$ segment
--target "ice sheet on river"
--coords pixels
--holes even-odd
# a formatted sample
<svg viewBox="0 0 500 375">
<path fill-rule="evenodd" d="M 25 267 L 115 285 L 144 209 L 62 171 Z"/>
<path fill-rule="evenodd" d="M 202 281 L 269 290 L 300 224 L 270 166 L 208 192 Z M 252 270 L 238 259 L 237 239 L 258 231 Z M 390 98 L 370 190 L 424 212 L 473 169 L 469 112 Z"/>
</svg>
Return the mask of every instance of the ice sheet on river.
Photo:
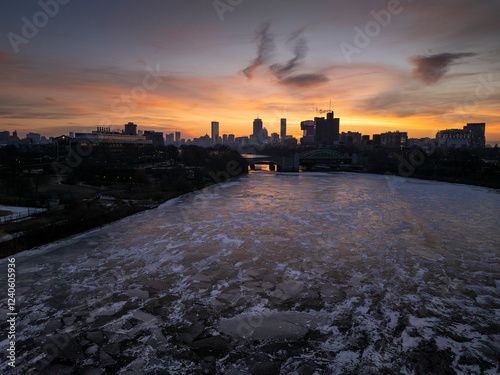
<svg viewBox="0 0 500 375">
<path fill-rule="evenodd" d="M 277 175 L 266 173 L 253 173 L 228 184 L 216 186 L 172 200 L 157 208 L 34 251 L 17 254 L 17 368 L 10 373 L 72 373 L 175 374 L 290 374 L 423 374 L 497 374 L 500 355 L 500 237 L 499 228 L 500 195 L 483 188 L 393 177 L 351 174 Z M 0 341 L 0 350 L 5 353 L 8 341 Z M 1 283 L 6 286 L 6 273 L 1 272 Z"/>
</svg>

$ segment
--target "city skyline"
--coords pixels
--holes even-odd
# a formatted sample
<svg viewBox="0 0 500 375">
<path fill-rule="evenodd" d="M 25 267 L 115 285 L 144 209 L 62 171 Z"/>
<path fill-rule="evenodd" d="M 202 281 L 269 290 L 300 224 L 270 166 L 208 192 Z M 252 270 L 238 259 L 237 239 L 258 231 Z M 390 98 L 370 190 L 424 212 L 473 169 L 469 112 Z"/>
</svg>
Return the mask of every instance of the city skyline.
<svg viewBox="0 0 500 375">
<path fill-rule="evenodd" d="M 497 142 L 486 142 L 486 123 L 468 123 L 460 129 L 443 129 L 438 131 L 435 137 L 412 138 L 404 131 L 391 131 L 368 135 L 353 131 L 341 132 L 339 127 L 340 119 L 334 117 L 334 111 L 329 111 L 326 117 L 316 117 L 314 121 L 308 120 L 300 122 L 304 137 L 296 138 L 291 135 L 287 135 L 286 126 L 286 118 L 281 118 L 280 134 L 274 132 L 269 136 L 268 130 L 264 126 L 261 118 L 254 119 L 252 133 L 245 136 L 237 137 L 233 134 L 219 134 L 219 122 L 211 121 L 211 134 L 187 139 L 181 137 L 181 132 L 169 133 L 139 129 L 139 125 L 129 122 L 121 127 L 98 127 L 90 133 L 76 133 L 76 139 L 85 139 L 89 136 L 94 137 L 98 134 L 112 135 L 117 134 L 123 142 L 123 136 L 133 136 L 136 142 L 142 135 L 156 147 L 160 145 L 175 145 L 192 144 L 204 147 L 209 147 L 218 144 L 237 146 L 248 144 L 266 144 L 275 145 L 280 144 L 286 147 L 294 147 L 298 145 L 307 147 L 314 146 L 318 148 L 344 145 L 373 146 L 381 145 L 386 147 L 399 148 L 411 147 L 417 145 L 421 147 L 428 147 L 431 140 L 437 146 L 451 147 L 480 148 L 498 146 Z M 9 131 L 1 131 L 0 136 L 0 144 L 18 144 L 22 140 L 31 144 L 45 144 L 53 142 L 61 138 L 75 138 L 75 132 L 71 131 L 58 137 L 47 137 L 42 134 L 33 132 L 26 134 L 26 138 L 19 137 L 16 130 L 11 137 Z"/>
<path fill-rule="evenodd" d="M 407 131 L 410 138 L 434 137 L 439 130 L 460 128 L 468 123 L 487 123 L 486 142 L 500 141 L 500 116 L 497 105 L 500 100 L 500 69 L 497 65 L 500 54 L 495 41 L 500 29 L 496 19 L 500 5 L 493 1 L 443 1 L 438 4 L 428 1 L 362 1 L 350 6 L 318 0 L 311 2 L 294 1 L 254 2 L 208 2 L 200 4 L 191 1 L 164 3 L 153 0 L 146 5 L 132 0 L 121 6 L 109 3 L 46 0 L 32 3 L 1 3 L 0 65 L 3 85 L 0 89 L 0 130 L 17 130 L 20 135 L 36 132 L 49 136 L 94 130 L 96 126 L 117 126 L 132 121 L 143 128 L 169 133 L 181 130 L 185 139 L 211 133 L 211 120 L 220 123 L 219 133 L 245 136 L 251 133 L 252 119 L 259 116 L 270 133 L 280 133 L 281 118 L 287 118 L 287 134 L 301 138 L 300 122 L 322 116 L 331 108 L 341 120 L 341 131 L 355 131 L 371 135 L 389 131 Z"/>
</svg>

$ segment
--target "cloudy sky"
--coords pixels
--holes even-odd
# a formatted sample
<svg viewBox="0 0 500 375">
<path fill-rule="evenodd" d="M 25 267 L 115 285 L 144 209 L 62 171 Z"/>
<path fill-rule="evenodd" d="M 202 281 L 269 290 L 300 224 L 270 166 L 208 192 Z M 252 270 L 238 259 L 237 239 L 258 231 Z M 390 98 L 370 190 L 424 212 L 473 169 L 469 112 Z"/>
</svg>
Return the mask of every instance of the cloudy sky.
<svg viewBox="0 0 500 375">
<path fill-rule="evenodd" d="M 279 132 L 279 118 L 288 118 L 288 134 L 301 136 L 300 122 L 320 116 L 331 107 L 341 119 L 341 131 L 358 131 L 369 134 L 398 130 L 408 131 L 410 137 L 433 137 L 438 129 L 460 128 L 468 122 L 486 122 L 487 141 L 500 141 L 500 2 L 496 0 L 350 0 L 77 0 L 47 0 L 35 1 L 3 0 L 0 4 L 0 130 L 17 130 L 21 135 L 34 130 L 50 137 L 76 131 L 89 131 L 102 124 L 117 128 L 132 120 L 141 128 L 168 132 L 181 131 L 186 139 L 210 133 L 210 121 L 219 121 L 221 133 L 246 135 L 252 132 L 252 121 L 259 115 L 270 132 Z"/>
</svg>

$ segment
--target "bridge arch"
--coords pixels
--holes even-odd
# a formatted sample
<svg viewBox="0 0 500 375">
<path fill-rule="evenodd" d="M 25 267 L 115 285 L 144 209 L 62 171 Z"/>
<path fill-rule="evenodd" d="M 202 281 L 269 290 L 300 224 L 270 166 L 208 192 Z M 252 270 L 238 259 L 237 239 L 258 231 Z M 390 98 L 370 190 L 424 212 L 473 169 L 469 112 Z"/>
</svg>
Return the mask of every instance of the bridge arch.
<svg viewBox="0 0 500 375">
<path fill-rule="evenodd" d="M 268 165 L 274 164 L 272 165 L 278 165 L 281 167 L 282 167 L 282 163 L 274 160 L 256 160 L 252 161 L 248 161 L 248 165 L 250 166 L 251 165 L 261 164 Z"/>
<path fill-rule="evenodd" d="M 272 171 L 276 170 L 275 169 L 279 171 L 283 169 L 282 163 L 278 162 L 274 160 L 255 160 L 251 161 L 248 161 L 248 166 L 251 170 L 255 169 L 255 165 L 269 165 L 269 169 Z"/>
</svg>

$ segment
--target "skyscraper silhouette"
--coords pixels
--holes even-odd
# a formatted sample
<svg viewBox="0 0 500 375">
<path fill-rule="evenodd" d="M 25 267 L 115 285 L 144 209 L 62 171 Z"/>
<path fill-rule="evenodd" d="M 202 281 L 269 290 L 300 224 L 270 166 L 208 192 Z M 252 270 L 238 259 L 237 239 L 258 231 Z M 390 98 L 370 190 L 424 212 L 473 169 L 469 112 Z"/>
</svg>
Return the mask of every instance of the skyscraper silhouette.
<svg viewBox="0 0 500 375">
<path fill-rule="evenodd" d="M 282 140 L 286 138 L 286 118 L 282 118 L 281 120 L 280 133 L 280 137 Z"/>
<path fill-rule="evenodd" d="M 219 137 L 219 122 L 217 122 L 213 121 L 211 124 L 211 134 L 212 142 L 214 143 L 218 143 Z"/>
<path fill-rule="evenodd" d="M 327 112 L 327 118 L 321 117 L 322 118 L 316 117 L 315 120 L 315 146 L 318 148 L 322 148 L 333 145 L 339 141 L 339 118 L 334 118 L 334 112 Z"/>
<path fill-rule="evenodd" d="M 258 118 L 253 121 L 253 128 L 252 139 L 256 142 L 260 141 L 259 140 L 259 137 L 262 131 L 263 127 L 263 123 L 261 119 Z"/>
</svg>

